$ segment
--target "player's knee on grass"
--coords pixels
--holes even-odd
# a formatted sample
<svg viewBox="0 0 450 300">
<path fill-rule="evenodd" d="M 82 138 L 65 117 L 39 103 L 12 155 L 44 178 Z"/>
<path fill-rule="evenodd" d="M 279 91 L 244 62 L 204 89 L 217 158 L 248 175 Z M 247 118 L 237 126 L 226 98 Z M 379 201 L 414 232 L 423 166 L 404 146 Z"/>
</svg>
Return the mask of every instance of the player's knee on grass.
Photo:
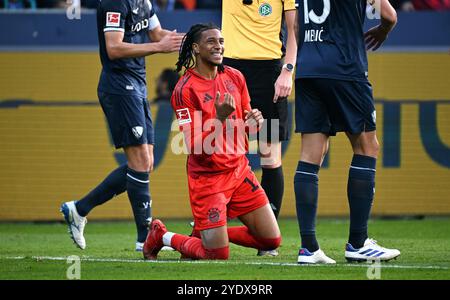
<svg viewBox="0 0 450 300">
<path fill-rule="evenodd" d="M 280 236 L 276 238 L 258 238 L 259 243 L 263 246 L 263 247 L 258 250 L 263 250 L 265 251 L 277 249 L 280 246 L 282 238 Z"/>
<path fill-rule="evenodd" d="M 229 257 L 229 246 L 225 246 L 227 247 L 212 249 L 205 249 L 206 259 L 217 260 L 227 260 Z"/>
</svg>

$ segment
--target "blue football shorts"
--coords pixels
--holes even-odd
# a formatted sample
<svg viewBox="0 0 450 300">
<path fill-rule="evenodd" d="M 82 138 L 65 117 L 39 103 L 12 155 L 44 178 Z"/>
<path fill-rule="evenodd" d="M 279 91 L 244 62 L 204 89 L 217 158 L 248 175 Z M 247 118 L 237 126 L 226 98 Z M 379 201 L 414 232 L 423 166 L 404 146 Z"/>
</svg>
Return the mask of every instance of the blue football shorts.
<svg viewBox="0 0 450 300">
<path fill-rule="evenodd" d="M 376 130 L 376 114 L 373 97 L 372 88 L 369 82 L 351 81 L 320 78 L 300 78 L 295 81 L 296 86 L 295 105 L 295 112 L 296 132 L 305 133 L 322 133 L 333 136 L 338 132 L 347 132 L 351 134 L 355 134 L 372 131 Z"/>
<path fill-rule="evenodd" d="M 113 141 L 116 148 L 121 148 L 129 146 L 147 144 L 154 144 L 154 131 L 151 114 L 148 102 L 146 98 L 135 95 L 119 95 L 100 92 L 98 94 L 100 103 L 107 120 Z"/>
</svg>

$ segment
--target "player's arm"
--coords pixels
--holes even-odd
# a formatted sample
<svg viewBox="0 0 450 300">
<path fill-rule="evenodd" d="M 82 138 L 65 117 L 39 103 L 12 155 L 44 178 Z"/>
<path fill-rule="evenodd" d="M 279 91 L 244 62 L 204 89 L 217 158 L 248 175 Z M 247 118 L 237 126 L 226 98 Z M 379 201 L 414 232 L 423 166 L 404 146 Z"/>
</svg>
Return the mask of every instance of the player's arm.
<svg viewBox="0 0 450 300">
<path fill-rule="evenodd" d="M 153 7 L 150 3 L 150 1 L 148 1 L 150 12 L 150 16 L 148 20 L 149 21 L 148 34 L 149 39 L 153 42 L 159 42 L 165 37 L 169 35 L 173 35 L 174 31 L 176 34 L 176 30 L 172 31 L 167 30 L 162 28 L 160 24 L 159 20 Z M 186 34 L 182 33 L 177 33 L 177 38 L 181 40 L 184 36 Z"/>
<path fill-rule="evenodd" d="M 196 149 L 203 150 L 203 144 L 205 139 L 216 131 L 212 129 L 208 130 L 203 129 L 202 110 L 197 109 L 194 103 L 198 103 L 194 92 L 193 94 L 187 89 L 183 89 L 181 94 L 174 91 L 171 101 L 173 109 L 176 115 L 179 125 L 180 130 L 184 135 L 187 148 L 190 154 L 201 154 L 196 152 Z M 217 121 L 222 125 L 222 133 L 225 128 L 224 121 L 235 109 L 234 100 L 229 94 L 225 94 L 224 99 L 221 103 L 220 98 L 220 94 L 219 91 L 215 98 L 216 114 Z"/>
<path fill-rule="evenodd" d="M 184 37 L 185 33 L 177 33 L 176 30 L 172 31 L 171 31 L 164 29 L 159 25 L 151 30 L 148 31 L 148 35 L 150 40 L 153 42 L 158 42 L 162 40 L 165 36 L 173 34 L 174 31 L 180 40 Z"/>
<path fill-rule="evenodd" d="M 395 26 L 397 22 L 397 15 L 395 10 L 389 2 L 388 0 L 368 0 L 368 3 L 373 7 L 379 11 L 381 19 L 381 23 L 379 25 L 372 28 L 365 33 L 365 39 L 367 51 L 368 50 L 376 51 L 380 47 L 387 38 L 388 34 L 392 31 Z"/>
<path fill-rule="evenodd" d="M 372 0 L 374 3 L 374 5 L 380 5 L 375 7 L 380 7 L 381 25 L 382 26 L 384 30 L 389 32 L 393 29 L 397 22 L 397 15 L 395 10 L 388 0 Z"/>
<path fill-rule="evenodd" d="M 172 32 L 165 29 L 164 29 L 160 26 L 158 26 L 153 29 L 148 31 L 148 35 L 150 40 L 154 42 L 158 42 L 158 41 L 162 40 L 163 37 Z"/>
<path fill-rule="evenodd" d="M 176 33 L 172 32 L 164 35 L 164 37 L 155 42 L 150 43 L 136 44 L 128 43 L 123 41 L 124 38 L 126 18 L 130 11 L 125 1 L 117 1 L 112 0 L 108 1 L 102 1 L 100 5 L 105 15 L 105 23 L 103 28 L 105 39 L 107 55 L 112 60 L 126 58 L 142 57 L 157 53 L 166 53 L 178 51 L 181 44 L 181 38 L 177 37 Z M 160 27 L 160 23 L 155 12 L 151 9 L 148 21 L 149 26 L 147 30 L 152 30 Z"/>
<path fill-rule="evenodd" d="M 177 51 L 179 50 L 181 43 L 181 39 L 177 37 L 176 33 L 174 32 L 171 34 L 166 35 L 163 39 L 158 42 L 146 43 L 140 44 L 136 44 L 128 43 L 123 41 L 124 33 L 119 31 L 109 31 L 105 33 L 105 40 L 108 57 L 112 60 L 124 58 L 145 57 L 143 56 L 151 55 L 157 53 L 167 53 Z"/>
<path fill-rule="evenodd" d="M 290 65 L 295 66 L 296 62 L 297 52 L 296 29 L 296 9 L 292 10 L 288 10 L 284 12 L 286 26 L 288 35 L 287 38 L 286 49 L 286 53 L 284 63 Z M 293 75 L 293 68 L 292 71 L 285 68 L 283 68 L 275 84 L 275 91 L 273 101 L 277 102 L 278 98 L 288 97 L 291 94 L 293 81 L 292 77 Z"/>
</svg>

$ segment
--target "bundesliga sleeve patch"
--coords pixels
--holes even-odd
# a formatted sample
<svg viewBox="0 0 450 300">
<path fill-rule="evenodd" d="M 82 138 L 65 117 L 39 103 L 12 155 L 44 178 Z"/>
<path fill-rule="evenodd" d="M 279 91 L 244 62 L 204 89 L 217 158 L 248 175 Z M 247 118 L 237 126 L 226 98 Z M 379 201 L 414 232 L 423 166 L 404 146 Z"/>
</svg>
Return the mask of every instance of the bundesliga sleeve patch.
<svg viewBox="0 0 450 300">
<path fill-rule="evenodd" d="M 120 25 L 120 18 L 121 14 L 116 12 L 107 12 L 106 19 L 106 27 L 119 27 Z"/>
<path fill-rule="evenodd" d="M 176 114 L 177 116 L 178 122 L 180 126 L 191 122 L 191 118 L 190 113 L 188 109 L 189 108 L 182 108 L 184 109 L 180 109 L 176 110 Z"/>
</svg>

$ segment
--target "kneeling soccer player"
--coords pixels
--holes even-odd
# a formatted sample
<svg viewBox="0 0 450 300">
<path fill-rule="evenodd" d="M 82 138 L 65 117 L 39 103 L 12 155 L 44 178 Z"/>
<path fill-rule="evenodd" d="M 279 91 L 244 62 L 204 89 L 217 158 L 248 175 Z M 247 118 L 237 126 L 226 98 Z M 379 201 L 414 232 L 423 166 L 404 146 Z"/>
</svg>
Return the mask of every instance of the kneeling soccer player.
<svg viewBox="0 0 450 300">
<path fill-rule="evenodd" d="M 156 259 L 158 253 L 163 246 L 170 246 L 180 252 L 184 258 L 201 259 L 229 259 L 229 242 L 243 246 L 263 250 L 277 249 L 280 244 L 281 236 L 278 225 L 265 193 L 251 169 L 245 154 L 248 142 L 245 130 L 238 130 L 237 136 L 232 136 L 233 151 L 220 151 L 222 143 L 230 135 L 229 125 L 234 122 L 245 123 L 252 131 L 263 122 L 262 113 L 256 109 L 251 109 L 249 96 L 244 77 L 239 71 L 222 65 L 224 46 L 224 39 L 219 29 L 213 24 L 198 24 L 191 27 L 184 40 L 177 64 L 179 72 L 184 66 L 186 71 L 174 90 L 171 102 L 190 152 L 187 163 L 188 182 L 191 206 L 195 223 L 194 231 L 200 233 L 187 236 L 169 232 L 160 220 L 154 220 L 150 226 L 150 230 L 144 245 L 144 259 Z M 227 218 L 237 218 L 243 222 L 245 226 L 227 227 Z M 245 137 L 243 151 L 236 150 L 241 137 Z M 208 149 L 208 141 L 215 150 Z"/>
</svg>

